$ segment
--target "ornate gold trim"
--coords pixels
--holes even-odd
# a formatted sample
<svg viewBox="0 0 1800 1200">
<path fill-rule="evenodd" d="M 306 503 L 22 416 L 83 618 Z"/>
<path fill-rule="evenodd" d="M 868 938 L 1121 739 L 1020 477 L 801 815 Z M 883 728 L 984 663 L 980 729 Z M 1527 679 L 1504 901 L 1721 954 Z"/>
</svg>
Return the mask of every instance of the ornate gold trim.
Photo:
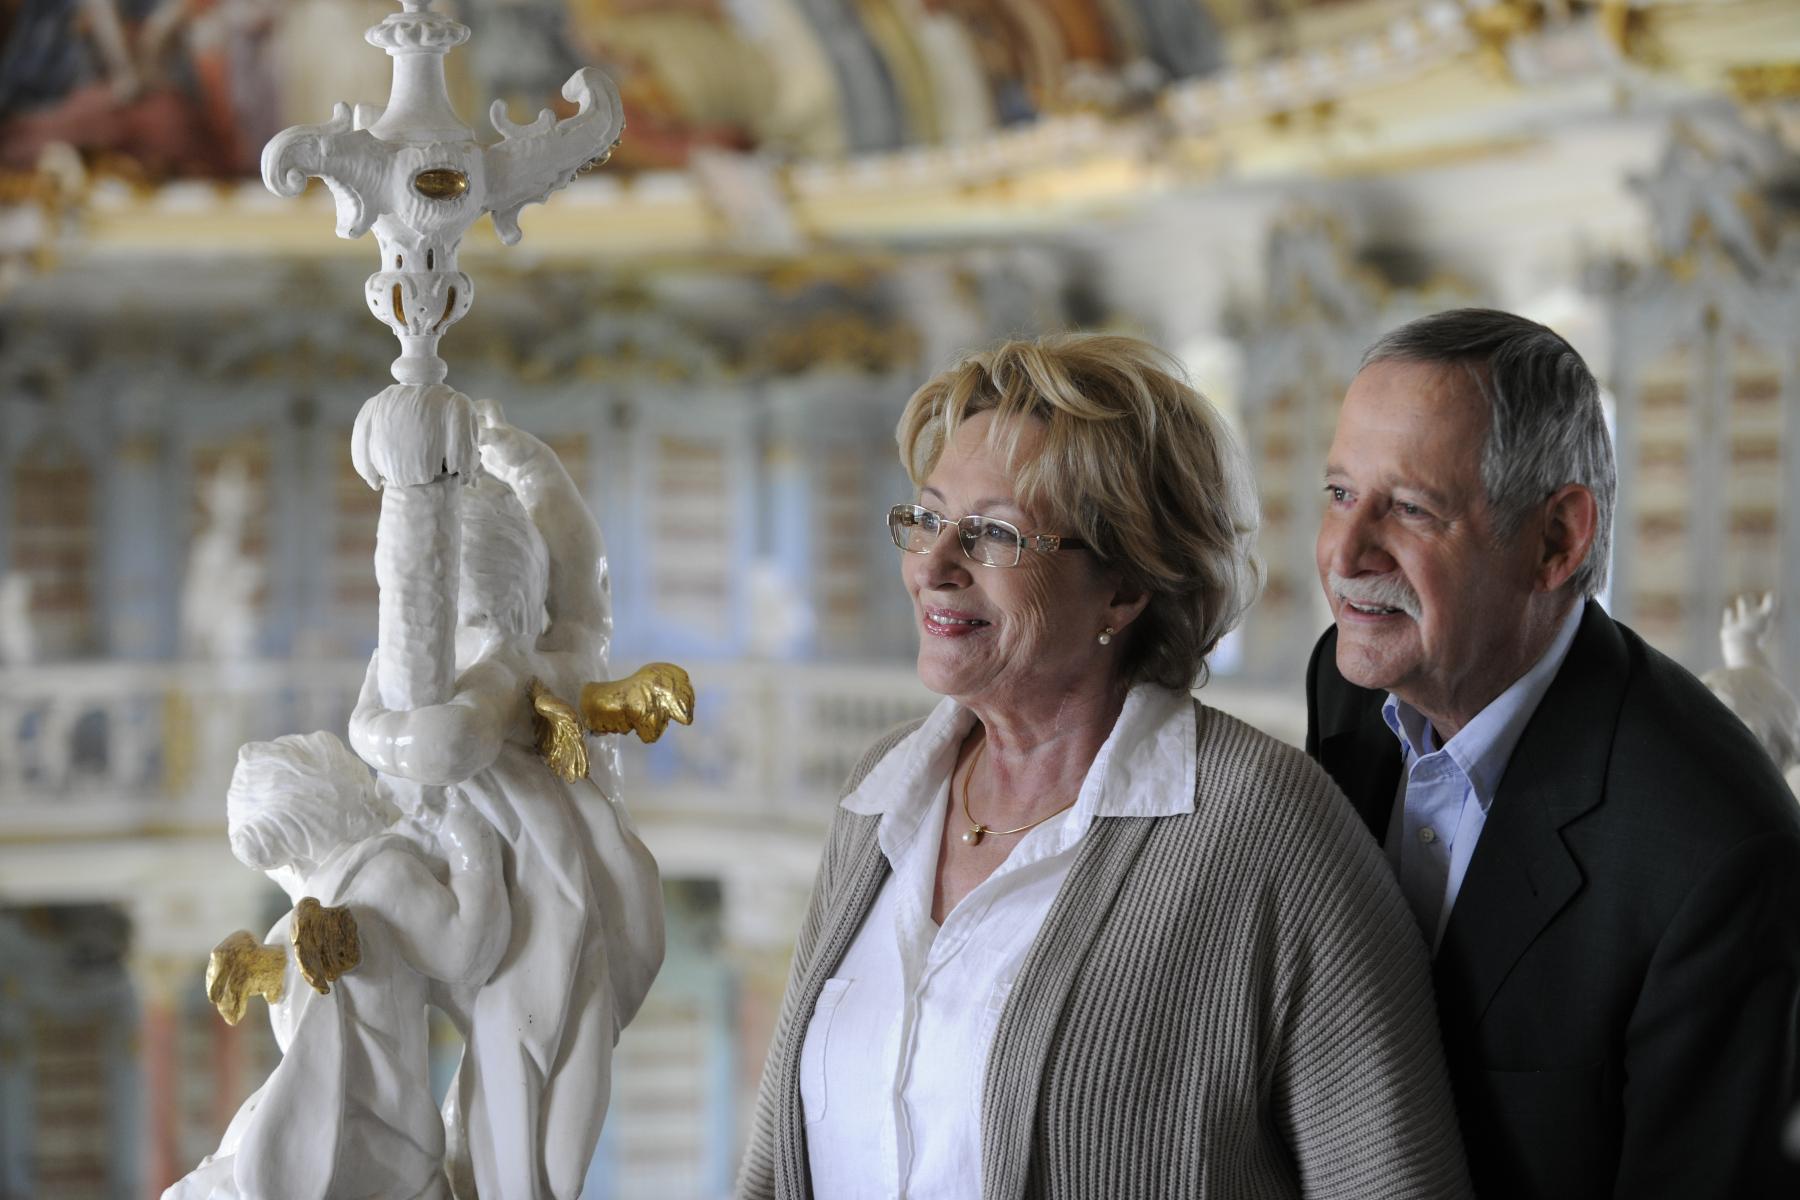
<svg viewBox="0 0 1800 1200">
<path fill-rule="evenodd" d="M 327 907 L 311 896 L 301 898 L 294 908 L 291 932 L 297 963 L 304 978 L 321 995 L 330 994 L 330 984 L 360 964 L 361 952 L 356 921 L 348 907 Z"/>
<path fill-rule="evenodd" d="M 540 680 L 533 678 L 527 687 L 533 706 L 535 743 L 538 754 L 559 778 L 571 783 L 588 775 L 589 764 L 581 719 L 573 707 L 553 694 Z"/>
<path fill-rule="evenodd" d="M 655 662 L 646 665 L 624 680 L 592 682 L 583 687 L 580 698 L 581 719 L 593 733 L 622 734 L 634 731 L 643 743 L 655 742 L 671 720 L 685 725 L 692 724 L 695 700 L 692 684 L 686 671 L 673 663 Z"/>
<path fill-rule="evenodd" d="M 236 1025 L 241 1021 L 253 996 L 262 995 L 270 1005 L 278 1002 L 283 998 L 286 952 L 282 946 L 261 944 L 249 931 L 239 930 L 227 936 L 211 952 L 205 978 L 206 995 L 229 1025 Z"/>
</svg>

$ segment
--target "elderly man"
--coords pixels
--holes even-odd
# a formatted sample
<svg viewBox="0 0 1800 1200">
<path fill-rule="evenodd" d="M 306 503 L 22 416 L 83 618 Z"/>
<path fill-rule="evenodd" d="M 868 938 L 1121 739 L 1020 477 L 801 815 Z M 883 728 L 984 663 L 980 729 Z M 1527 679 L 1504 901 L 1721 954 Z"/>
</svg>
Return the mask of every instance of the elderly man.
<svg viewBox="0 0 1800 1200">
<path fill-rule="evenodd" d="M 1432 952 L 1443 1034 L 1474 1181 L 1487 1198 L 1800 1196 L 1800 1172 L 1781 1155 L 1781 1123 L 1796 1097 L 1800 1047 L 1800 815 L 1773 766 L 1742 725 L 1694 677 L 1609 617 L 1594 599 L 1604 588 L 1616 485 L 1596 382 L 1578 354 L 1552 330 L 1507 313 L 1464 309 L 1418 319 L 1376 342 L 1346 395 L 1327 463 L 1317 564 L 1336 624 L 1318 643 L 1308 670 L 1309 749 L 1338 781 L 1385 849 Z"/>
</svg>

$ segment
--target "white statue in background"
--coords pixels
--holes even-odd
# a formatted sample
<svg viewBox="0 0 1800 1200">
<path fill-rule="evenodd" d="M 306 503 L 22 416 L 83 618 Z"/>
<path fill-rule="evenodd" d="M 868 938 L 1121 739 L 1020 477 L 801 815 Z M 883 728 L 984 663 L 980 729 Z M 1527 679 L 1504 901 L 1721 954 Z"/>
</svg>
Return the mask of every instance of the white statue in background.
<svg viewBox="0 0 1800 1200">
<path fill-rule="evenodd" d="M 256 596 L 264 584 L 265 570 L 245 550 L 250 521 L 255 511 L 258 494 L 247 463 L 241 455 L 228 455 L 200 489 L 207 525 L 195 535 L 190 550 L 181 601 L 181 646 L 187 657 L 229 661 L 252 657 L 256 654 L 258 631 Z"/>
<path fill-rule="evenodd" d="M 232 853 L 282 886 L 295 906 L 260 943 L 248 932 L 233 933 L 215 950 L 208 974 L 208 994 L 233 1024 L 255 993 L 269 999 L 272 1024 L 284 1056 L 267 1081 L 241 1105 L 216 1152 L 164 1194 L 164 1200 L 320 1200 L 337 1195 L 440 1200 L 450 1195 L 443 1171 L 444 1130 L 427 1082 L 427 983 L 468 986 L 488 977 L 506 946 L 511 924 L 501 858 L 493 830 L 467 805 L 453 796 L 433 829 L 406 828 L 368 770 L 333 734 L 321 732 L 243 746 L 226 801 Z"/>
<path fill-rule="evenodd" d="M 374 658 L 349 729 L 354 748 L 383 774 L 460 792 L 500 833 L 516 925 L 494 976 L 477 988 L 445 988 L 439 1002 L 466 1035 L 467 1048 L 446 1113 L 451 1125 L 452 1176 L 461 1197 L 471 1176 L 481 1197 L 573 1197 L 579 1194 L 608 1106 L 612 1045 L 647 993 L 664 951 L 658 870 L 616 800 L 618 774 L 610 748 L 571 780 L 552 772 L 540 755 L 540 725 L 555 721 L 569 751 L 585 754 L 577 716 L 552 697 L 596 694 L 589 683 L 604 678 L 610 627 L 605 558 L 598 528 L 557 457 L 542 442 L 507 425 L 491 401 L 480 405 L 480 458 L 485 474 L 460 492 L 460 580 L 437 578 L 442 603 L 456 606 L 456 684 L 447 702 L 408 709 L 387 709 L 380 700 L 381 653 Z M 435 578 L 429 547 L 395 540 L 377 546 L 392 575 L 411 574 L 416 584 Z"/>
<path fill-rule="evenodd" d="M 0 665 L 26 665 L 38 658 L 38 639 L 32 613 L 32 578 L 23 571 L 14 570 L 0 575 Z"/>
<path fill-rule="evenodd" d="M 1775 613 L 1775 597 L 1766 593 L 1755 603 L 1743 595 L 1725 608 L 1721 625 L 1721 643 L 1725 667 L 1704 673 L 1701 679 L 1749 728 L 1783 772 L 1791 789 L 1800 795 L 1800 704 L 1780 679 L 1766 644 Z"/>
</svg>

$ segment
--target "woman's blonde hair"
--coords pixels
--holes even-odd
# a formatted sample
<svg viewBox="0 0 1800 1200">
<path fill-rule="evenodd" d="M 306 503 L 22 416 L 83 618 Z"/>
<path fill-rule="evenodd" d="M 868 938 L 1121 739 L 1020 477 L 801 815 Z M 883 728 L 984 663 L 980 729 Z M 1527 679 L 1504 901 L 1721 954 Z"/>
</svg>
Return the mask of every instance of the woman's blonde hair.
<svg viewBox="0 0 1800 1200">
<path fill-rule="evenodd" d="M 916 487 L 930 474 L 958 425 L 982 412 L 994 412 L 989 441 L 1014 471 L 1019 502 L 1053 523 L 1043 530 L 1082 538 L 1102 564 L 1150 598 L 1125 638 L 1122 665 L 1127 677 L 1185 690 L 1204 680 L 1206 657 L 1260 593 L 1263 572 L 1252 548 L 1258 524 L 1257 504 L 1247 458 L 1226 421 L 1185 379 L 1177 363 L 1144 340 L 1119 335 L 1058 334 L 1031 340 L 1012 340 L 965 358 L 925 383 L 909 400 L 896 429 L 900 455 Z M 1019 462 L 1019 445 L 1029 419 L 1044 430 L 1036 457 Z"/>
</svg>

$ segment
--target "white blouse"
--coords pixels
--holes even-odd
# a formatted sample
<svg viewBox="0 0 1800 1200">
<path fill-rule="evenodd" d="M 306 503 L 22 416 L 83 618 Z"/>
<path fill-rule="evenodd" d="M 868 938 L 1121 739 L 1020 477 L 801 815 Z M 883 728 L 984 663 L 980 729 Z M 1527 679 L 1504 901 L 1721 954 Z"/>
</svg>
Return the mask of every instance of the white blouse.
<svg viewBox="0 0 1800 1200">
<path fill-rule="evenodd" d="M 952 700 L 944 699 L 920 728 L 896 746 L 842 803 L 849 812 L 881 815 L 876 838 L 893 871 L 832 979 L 825 984 L 808 1025 L 801 1053 L 801 1091 L 811 1183 L 818 1199 L 979 1196 L 981 1186 L 981 1093 L 988 1050 L 1012 985 L 1095 817 L 1154 817 L 1193 812 L 1196 727 L 1191 697 L 1143 684 L 1130 692 L 1114 728 L 1092 763 L 1073 808 L 1024 834 L 1004 862 L 951 910 L 941 928 L 930 919 L 937 855 L 956 752 L 975 718 Z"/>
</svg>

